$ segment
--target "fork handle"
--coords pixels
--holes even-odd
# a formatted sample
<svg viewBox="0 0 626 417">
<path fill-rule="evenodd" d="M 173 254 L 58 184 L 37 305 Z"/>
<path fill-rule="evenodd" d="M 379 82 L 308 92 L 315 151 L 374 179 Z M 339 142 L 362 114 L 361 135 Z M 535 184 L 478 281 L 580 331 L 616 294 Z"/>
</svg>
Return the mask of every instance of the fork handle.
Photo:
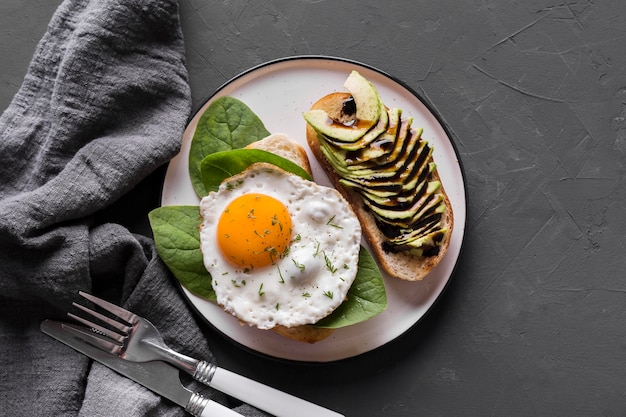
<svg viewBox="0 0 626 417">
<path fill-rule="evenodd" d="M 193 416 L 202 417 L 243 417 L 243 415 L 214 401 L 205 398 L 199 394 L 195 393 L 191 396 L 188 406 L 184 409 Z"/>
<path fill-rule="evenodd" d="M 208 385 L 222 392 L 276 416 L 277 417 L 344 417 L 340 414 L 268 386 L 243 376 L 211 364 L 212 372 Z"/>
<path fill-rule="evenodd" d="M 214 373 L 217 368 L 216 366 L 206 361 L 201 360 L 196 363 L 195 370 L 192 375 L 194 379 L 206 385 L 210 385 L 210 381 L 213 379 Z"/>
</svg>

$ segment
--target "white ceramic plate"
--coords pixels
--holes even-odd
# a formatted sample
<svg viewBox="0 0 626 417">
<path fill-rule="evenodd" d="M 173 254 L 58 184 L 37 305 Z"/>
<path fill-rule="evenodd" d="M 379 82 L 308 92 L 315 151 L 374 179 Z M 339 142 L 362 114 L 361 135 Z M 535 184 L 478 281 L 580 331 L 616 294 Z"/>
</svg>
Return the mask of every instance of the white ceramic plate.
<svg viewBox="0 0 626 417">
<path fill-rule="evenodd" d="M 277 358 L 311 362 L 328 362 L 356 356 L 386 344 L 404 333 L 423 317 L 443 291 L 452 274 L 461 250 L 466 220 L 466 202 L 464 178 L 454 146 L 438 119 L 416 94 L 386 74 L 365 65 L 341 59 L 321 57 L 295 57 L 268 63 L 247 71 L 221 87 L 197 113 L 185 130 L 180 154 L 171 161 L 166 174 L 162 195 L 162 205 L 199 205 L 199 200 L 191 185 L 188 169 L 188 156 L 190 145 L 199 117 L 213 100 L 222 96 L 231 96 L 242 100 L 262 120 L 269 132 L 284 132 L 307 148 L 305 137 L 305 122 L 302 115 L 320 97 L 332 91 L 345 91 L 342 85 L 352 69 L 356 69 L 376 86 L 384 102 L 390 107 L 401 107 L 404 115 L 414 117 L 414 127 L 424 127 L 423 137 L 433 145 L 440 176 L 453 206 L 455 225 L 448 253 L 442 262 L 422 281 L 412 283 L 385 277 L 388 307 L 383 313 L 366 322 L 336 330 L 331 337 L 314 345 L 291 341 L 272 332 L 240 325 L 238 321 L 217 306 L 184 290 L 185 294 L 201 316 L 225 335 L 240 344 L 257 352 Z M 325 185 L 331 185 L 313 156 L 309 154 L 315 181 Z"/>
</svg>

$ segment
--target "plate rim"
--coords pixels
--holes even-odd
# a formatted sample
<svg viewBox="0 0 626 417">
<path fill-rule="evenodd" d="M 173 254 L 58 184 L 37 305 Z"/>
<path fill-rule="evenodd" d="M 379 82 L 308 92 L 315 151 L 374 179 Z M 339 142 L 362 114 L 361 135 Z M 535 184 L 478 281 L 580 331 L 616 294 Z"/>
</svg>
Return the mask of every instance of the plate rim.
<svg viewBox="0 0 626 417">
<path fill-rule="evenodd" d="M 395 83 L 406 90 L 415 98 L 422 103 L 438 123 L 445 133 L 456 158 L 462 180 L 463 200 L 465 211 L 463 223 L 459 225 L 463 230 L 457 256 L 447 279 L 440 291 L 434 298 L 431 304 L 421 316 L 403 332 L 373 348 L 353 355 L 331 360 L 304 360 L 280 357 L 254 349 L 235 339 L 220 329 L 207 318 L 192 301 L 188 295 L 189 291 L 174 277 L 175 282 L 188 305 L 197 316 L 212 329 L 221 335 L 230 343 L 257 356 L 280 362 L 300 364 L 328 364 L 339 363 L 372 354 L 404 337 L 418 326 L 432 311 L 440 302 L 457 271 L 458 265 L 465 248 L 468 204 L 468 190 L 467 179 L 464 167 L 457 144 L 453 139 L 450 128 L 434 105 L 421 94 L 401 80 L 395 76 L 372 65 L 354 59 L 330 55 L 305 54 L 286 56 L 266 61 L 241 71 L 220 85 L 195 107 L 191 111 L 185 129 L 197 115 L 199 111 L 218 95 L 223 90 L 240 79 L 254 72 L 270 66 L 290 61 L 329 61 L 356 65 L 377 73 Z M 159 206 L 163 206 L 163 190 L 165 183 L 165 178 L 162 183 Z M 165 176 L 171 162 L 169 161 L 166 168 Z"/>
</svg>

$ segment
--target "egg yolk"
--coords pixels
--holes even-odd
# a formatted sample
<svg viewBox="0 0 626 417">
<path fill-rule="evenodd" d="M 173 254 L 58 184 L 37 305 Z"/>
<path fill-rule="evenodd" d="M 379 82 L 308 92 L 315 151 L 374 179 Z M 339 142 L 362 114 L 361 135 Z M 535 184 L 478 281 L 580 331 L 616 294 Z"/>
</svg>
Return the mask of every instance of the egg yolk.
<svg viewBox="0 0 626 417">
<path fill-rule="evenodd" d="M 252 193 L 243 195 L 230 202 L 220 216 L 217 226 L 217 240 L 219 248 L 226 259 L 234 265 L 246 269 L 252 269 L 272 264 L 287 252 L 291 238 L 292 224 L 288 210 L 281 202 L 274 198 L 263 194 Z"/>
</svg>

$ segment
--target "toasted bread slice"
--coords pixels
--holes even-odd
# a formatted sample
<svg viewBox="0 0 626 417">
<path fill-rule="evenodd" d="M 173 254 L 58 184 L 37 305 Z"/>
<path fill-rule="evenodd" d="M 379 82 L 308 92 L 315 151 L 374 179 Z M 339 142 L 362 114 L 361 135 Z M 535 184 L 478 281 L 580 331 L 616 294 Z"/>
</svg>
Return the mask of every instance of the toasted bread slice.
<svg viewBox="0 0 626 417">
<path fill-rule="evenodd" d="M 289 328 L 282 326 L 276 326 L 271 330 L 282 336 L 293 340 L 312 344 L 325 339 L 331 335 L 334 331 L 334 329 L 321 328 L 317 328 L 312 325 L 303 325 Z"/>
<path fill-rule="evenodd" d="M 339 179 L 332 166 L 326 159 L 321 151 L 318 133 L 307 123 L 306 132 L 307 142 L 313 154 L 329 177 L 330 181 L 335 187 L 350 203 L 361 223 L 364 236 L 381 268 L 390 276 L 409 281 L 415 281 L 422 280 L 444 257 L 450 242 L 454 221 L 451 203 L 442 185 L 438 193 L 443 195 L 447 210 L 442 217 L 442 226 L 448 229 L 443 239 L 437 255 L 431 256 L 418 256 L 409 254 L 405 252 L 392 252 L 384 250 L 386 238 L 379 229 L 371 212 L 366 208 L 360 195 L 356 192 L 341 185 Z M 311 109 L 320 109 L 325 110 L 331 119 L 340 120 L 342 116 L 343 103 L 351 97 L 349 93 L 341 92 L 336 92 L 325 96 L 312 105 Z M 440 180 L 436 169 L 431 175 L 430 180 Z"/>
<path fill-rule="evenodd" d="M 288 136 L 282 133 L 276 133 L 255 142 L 245 147 L 251 149 L 258 149 L 268 151 L 291 161 L 304 169 L 311 175 L 311 169 L 308 157 L 304 148 L 297 143 L 288 138 Z M 296 341 L 308 343 L 316 343 L 328 337 L 333 333 L 333 329 L 317 328 L 312 325 L 303 325 L 289 328 L 282 326 L 276 326 L 271 330 L 280 335 Z"/>
<path fill-rule="evenodd" d="M 308 157 L 304 148 L 295 142 L 289 139 L 287 135 L 283 133 L 274 133 L 269 136 L 246 146 L 246 149 L 258 149 L 267 151 L 284 158 L 287 159 L 296 164 L 311 174 L 311 169 Z"/>
</svg>

